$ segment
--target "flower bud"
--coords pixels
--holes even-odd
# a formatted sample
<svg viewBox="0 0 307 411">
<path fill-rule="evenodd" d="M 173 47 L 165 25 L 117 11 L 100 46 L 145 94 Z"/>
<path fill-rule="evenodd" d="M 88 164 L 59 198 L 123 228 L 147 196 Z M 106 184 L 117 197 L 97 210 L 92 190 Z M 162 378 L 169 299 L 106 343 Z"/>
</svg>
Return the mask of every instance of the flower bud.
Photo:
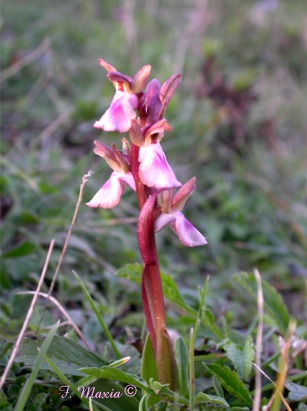
<svg viewBox="0 0 307 411">
<path fill-rule="evenodd" d="M 163 116 L 168 105 L 174 93 L 179 85 L 180 85 L 182 77 L 181 74 L 174 74 L 174 75 L 169 78 L 169 79 L 165 81 L 161 88 L 160 93 L 160 98 L 162 105 L 161 116 Z"/>
<path fill-rule="evenodd" d="M 151 70 L 151 66 L 150 65 L 146 65 L 140 69 L 136 74 L 133 79 L 131 87 L 131 91 L 135 94 L 137 94 L 143 91 L 147 85 L 149 78 Z"/>
</svg>

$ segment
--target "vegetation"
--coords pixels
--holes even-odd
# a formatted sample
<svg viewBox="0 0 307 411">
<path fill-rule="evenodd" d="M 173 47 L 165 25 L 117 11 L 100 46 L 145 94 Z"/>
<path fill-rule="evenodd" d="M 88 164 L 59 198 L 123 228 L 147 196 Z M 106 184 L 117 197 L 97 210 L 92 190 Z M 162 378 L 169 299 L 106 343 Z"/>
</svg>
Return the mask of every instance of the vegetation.
<svg viewBox="0 0 307 411">
<path fill-rule="evenodd" d="M 181 0 L 177 2 L 145 0 L 123 1 L 74 0 L 46 2 L 3 1 L 1 28 L 2 39 L 1 82 L 2 99 L 1 194 L 1 371 L 5 370 L 23 325 L 41 274 L 50 245 L 54 243 L 41 292 L 33 311 L 23 341 L 0 393 L 0 405 L 3 410 L 150 410 L 261 409 L 257 397 L 266 410 L 307 410 L 307 361 L 306 262 L 307 240 L 306 177 L 307 165 L 305 99 L 307 88 L 306 34 L 304 2 L 234 0 L 230 2 Z M 140 286 L 142 269 L 136 237 L 137 204 L 131 192 L 126 192 L 119 206 L 111 210 L 90 209 L 85 205 L 108 178 L 109 171 L 104 162 L 92 153 L 93 141 L 98 138 L 109 145 L 118 137 L 93 128 L 93 124 L 109 106 L 114 90 L 96 60 L 101 57 L 132 76 L 144 64 L 152 65 L 152 76 L 164 81 L 176 72 L 182 72 L 183 79 L 168 108 L 168 119 L 174 130 L 164 138 L 164 149 L 181 182 L 197 176 L 197 190 L 186 206 L 185 215 L 208 239 L 208 246 L 186 249 L 167 228 L 157 234 L 157 241 L 169 327 L 178 338 L 175 345 L 179 385 L 176 393 L 157 382 L 150 345 L 147 341 Z M 95 173 L 83 185 L 83 197 L 63 261 L 58 265 L 74 214 L 83 177 L 90 169 Z M 90 398 L 93 392 L 121 393 L 121 398 Z M 80 386 L 96 387 L 81 398 Z M 125 394 L 128 386 L 137 388 L 136 396 Z M 51 299 L 45 299 L 52 284 Z M 256 357 L 262 345 L 261 358 Z"/>
</svg>

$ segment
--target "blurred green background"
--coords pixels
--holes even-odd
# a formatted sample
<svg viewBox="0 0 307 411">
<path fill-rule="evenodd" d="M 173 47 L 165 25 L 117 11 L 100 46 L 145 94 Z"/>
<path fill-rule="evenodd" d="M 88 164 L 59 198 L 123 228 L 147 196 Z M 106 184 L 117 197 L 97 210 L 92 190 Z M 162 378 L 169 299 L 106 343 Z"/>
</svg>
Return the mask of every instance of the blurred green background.
<svg viewBox="0 0 307 411">
<path fill-rule="evenodd" d="M 77 271 L 95 298 L 107 312 L 113 333 L 124 336 L 127 325 L 138 336 L 139 326 L 135 320 L 142 312 L 139 288 L 113 275 L 122 265 L 140 261 L 136 238 L 137 205 L 132 192 L 128 190 L 119 206 L 113 210 L 92 210 L 84 205 L 108 178 L 110 171 L 105 163 L 92 153 L 93 141 L 98 138 L 109 144 L 120 141 L 121 136 L 93 129 L 93 124 L 109 106 L 114 90 L 97 61 L 101 56 L 122 72 L 133 76 L 142 65 L 152 64 L 152 75 L 162 82 L 175 72 L 183 73 L 183 80 L 168 109 L 167 117 L 174 130 L 163 139 L 165 152 L 180 181 L 184 182 L 196 175 L 198 188 L 186 207 L 185 214 L 208 239 L 208 246 L 192 249 L 184 248 L 168 228 L 157 235 L 162 270 L 173 275 L 183 294 L 191 303 L 196 302 L 196 288 L 210 274 L 209 302 L 219 318 L 226 316 L 238 327 L 249 326 L 248 301 L 231 276 L 241 270 L 251 271 L 255 266 L 283 295 L 291 313 L 301 319 L 307 319 L 303 301 L 306 296 L 307 201 L 306 94 L 307 11 L 304 0 L 289 1 L 213 0 L 131 0 L 121 1 L 91 0 L 41 1 L 3 0 L 1 16 L 1 91 L 2 97 L 1 120 L 2 143 L 1 152 L 1 214 L 2 262 L 1 268 L 2 304 L 1 324 L 3 337 L 17 335 L 29 300 L 23 296 L 16 296 L 16 291 L 34 289 L 37 283 L 50 241 L 55 237 L 56 245 L 44 290 L 50 284 L 73 214 L 82 177 L 90 169 L 95 172 L 88 184 L 54 295 L 74 316 L 89 340 L 95 343 L 100 339 L 94 332 L 100 327 L 86 319 L 81 291 L 71 271 Z"/>
</svg>

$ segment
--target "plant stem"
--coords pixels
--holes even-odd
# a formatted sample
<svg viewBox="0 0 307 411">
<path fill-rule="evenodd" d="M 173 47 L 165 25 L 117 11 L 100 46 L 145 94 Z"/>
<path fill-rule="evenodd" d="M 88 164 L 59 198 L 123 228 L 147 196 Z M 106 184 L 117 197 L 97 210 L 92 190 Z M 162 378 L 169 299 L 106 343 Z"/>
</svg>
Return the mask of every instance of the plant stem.
<svg viewBox="0 0 307 411">
<path fill-rule="evenodd" d="M 162 285 L 157 253 L 154 230 L 154 219 L 153 217 L 156 204 L 156 195 L 151 195 L 146 202 L 141 210 L 138 227 L 138 237 L 141 254 L 145 265 L 143 271 L 142 286 L 144 308 L 147 315 L 149 332 L 150 332 L 155 353 L 157 352 L 158 341 L 157 343 L 158 336 L 166 326 L 164 300 Z M 154 330 L 150 330 L 153 326 Z"/>
<path fill-rule="evenodd" d="M 139 153 L 139 147 L 132 143 L 131 148 L 130 154 L 131 172 L 135 181 L 136 187 L 136 192 L 140 209 L 143 207 L 147 199 L 147 197 L 144 184 L 142 182 L 139 176 L 138 170 L 139 168 L 139 163 L 138 159 Z"/>
<path fill-rule="evenodd" d="M 157 202 L 157 196 L 158 192 L 154 192 L 143 184 L 139 177 L 139 160 L 138 162 L 139 149 L 136 145 L 132 144 L 130 154 L 130 161 L 131 169 L 136 185 L 136 190 L 139 206 L 141 210 L 138 225 L 138 238 L 140 250 L 144 265 L 142 280 L 142 298 L 147 325 L 155 355 L 159 379 L 162 384 L 169 383 L 172 389 L 175 387 L 175 365 L 172 345 L 166 329 L 166 319 L 163 290 L 155 238 L 154 227 L 155 217 L 158 211 Z"/>
</svg>

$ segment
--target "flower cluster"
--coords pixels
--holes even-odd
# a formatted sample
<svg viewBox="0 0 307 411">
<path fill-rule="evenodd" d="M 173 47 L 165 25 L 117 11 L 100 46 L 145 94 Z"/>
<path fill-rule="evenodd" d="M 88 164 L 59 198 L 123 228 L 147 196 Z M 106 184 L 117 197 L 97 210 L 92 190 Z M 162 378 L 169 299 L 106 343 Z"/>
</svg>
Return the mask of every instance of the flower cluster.
<svg viewBox="0 0 307 411">
<path fill-rule="evenodd" d="M 192 247 L 207 244 L 206 238 L 183 216 L 182 210 L 187 200 L 196 189 L 196 181 L 195 176 L 183 185 L 177 178 L 165 155 L 161 143 L 165 133 L 173 130 L 164 116 L 167 107 L 176 89 L 181 81 L 181 74 L 176 74 L 172 76 L 161 85 L 157 79 L 149 80 L 151 69 L 149 65 L 143 66 L 133 78 L 118 72 L 115 67 L 100 58 L 99 64 L 107 70 L 107 76 L 114 86 L 116 91 L 110 106 L 100 119 L 94 123 L 94 127 L 103 129 L 105 131 L 129 132 L 130 142 L 124 137 L 122 141 L 122 150 L 118 150 L 114 144 L 110 147 L 99 141 L 95 141 L 95 153 L 104 158 L 113 171 L 109 179 L 86 205 L 90 207 L 112 208 L 118 205 L 127 185 L 139 195 L 140 185 L 147 198 L 153 195 L 157 196 L 154 230 L 159 232 L 165 225 L 169 225 L 184 245 Z M 137 153 L 137 166 L 133 165 L 132 152 Z M 178 192 L 174 194 L 175 188 L 179 188 Z"/>
</svg>

